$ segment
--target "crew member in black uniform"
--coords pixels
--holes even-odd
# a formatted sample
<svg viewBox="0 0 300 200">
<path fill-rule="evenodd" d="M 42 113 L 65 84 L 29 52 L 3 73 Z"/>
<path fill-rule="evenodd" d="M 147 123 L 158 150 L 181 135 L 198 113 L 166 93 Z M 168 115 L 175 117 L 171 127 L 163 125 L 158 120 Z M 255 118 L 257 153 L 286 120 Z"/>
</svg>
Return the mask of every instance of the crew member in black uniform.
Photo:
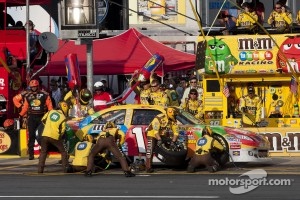
<svg viewBox="0 0 300 200">
<path fill-rule="evenodd" d="M 30 90 L 32 90 L 26 95 L 25 99 L 24 104 L 20 113 L 19 113 L 22 118 L 27 112 L 28 119 L 27 120 L 27 126 L 29 135 L 28 148 L 29 160 L 33 160 L 34 158 L 34 146 L 36 138 L 36 132 L 35 132 L 37 128 L 40 124 L 42 118 L 46 112 L 52 110 L 53 108 L 52 104 L 51 99 L 48 93 L 44 91 L 39 89 L 39 81 L 37 80 L 31 80 L 29 84 Z"/>
</svg>

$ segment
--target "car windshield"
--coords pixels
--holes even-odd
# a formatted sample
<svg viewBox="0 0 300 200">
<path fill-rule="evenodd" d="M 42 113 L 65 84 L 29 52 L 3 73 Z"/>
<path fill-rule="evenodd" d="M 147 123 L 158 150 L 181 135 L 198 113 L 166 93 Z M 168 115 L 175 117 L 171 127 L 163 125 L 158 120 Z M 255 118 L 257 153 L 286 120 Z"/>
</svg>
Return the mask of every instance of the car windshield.
<svg viewBox="0 0 300 200">
<path fill-rule="evenodd" d="M 176 118 L 178 122 L 179 121 L 182 125 L 193 124 L 202 124 L 204 123 L 200 120 L 199 120 L 193 116 L 193 115 L 188 112 L 185 111 L 181 109 L 178 109 L 178 114 Z"/>
</svg>

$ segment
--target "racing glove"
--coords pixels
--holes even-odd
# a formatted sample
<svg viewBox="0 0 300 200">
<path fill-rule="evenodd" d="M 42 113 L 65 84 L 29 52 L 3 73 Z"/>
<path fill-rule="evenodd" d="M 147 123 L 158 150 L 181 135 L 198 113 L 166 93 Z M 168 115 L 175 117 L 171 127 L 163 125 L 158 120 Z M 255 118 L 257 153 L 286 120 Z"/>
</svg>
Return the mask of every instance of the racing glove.
<svg viewBox="0 0 300 200">
<path fill-rule="evenodd" d="M 174 141 L 171 141 L 170 144 L 170 149 L 174 149 L 172 150 L 176 149 L 176 145 Z"/>
<path fill-rule="evenodd" d="M 157 142 L 157 146 L 161 146 L 162 144 L 162 140 L 158 140 Z"/>
</svg>

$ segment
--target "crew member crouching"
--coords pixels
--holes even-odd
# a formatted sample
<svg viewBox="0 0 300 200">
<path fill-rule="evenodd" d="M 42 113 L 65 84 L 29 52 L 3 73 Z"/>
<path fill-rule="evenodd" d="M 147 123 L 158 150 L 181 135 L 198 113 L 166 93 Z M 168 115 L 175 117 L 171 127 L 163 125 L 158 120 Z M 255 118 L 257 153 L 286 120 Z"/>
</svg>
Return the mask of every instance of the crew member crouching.
<svg viewBox="0 0 300 200">
<path fill-rule="evenodd" d="M 209 127 L 205 127 L 202 133 L 202 137 L 197 140 L 196 144 L 196 148 L 194 156 L 191 159 L 188 166 L 187 171 L 187 172 L 191 173 L 195 172 L 195 168 L 199 167 L 203 165 L 208 169 L 208 171 L 212 173 L 217 171 L 218 170 L 220 165 L 219 164 L 212 155 L 213 151 L 215 153 L 219 153 L 221 154 L 224 150 L 224 148 L 221 143 L 212 137 L 212 131 Z"/>
<path fill-rule="evenodd" d="M 113 122 L 107 122 L 104 126 L 95 145 L 93 147 L 88 157 L 87 171 L 86 171 L 85 175 L 88 176 L 92 176 L 92 172 L 94 167 L 94 160 L 95 156 L 99 153 L 103 153 L 105 150 L 109 150 L 120 163 L 123 171 L 124 171 L 125 177 L 134 177 L 135 175 L 130 170 L 125 157 L 123 153 L 120 151 L 121 147 L 125 140 L 125 136 L 124 132 L 118 129 Z"/>
</svg>

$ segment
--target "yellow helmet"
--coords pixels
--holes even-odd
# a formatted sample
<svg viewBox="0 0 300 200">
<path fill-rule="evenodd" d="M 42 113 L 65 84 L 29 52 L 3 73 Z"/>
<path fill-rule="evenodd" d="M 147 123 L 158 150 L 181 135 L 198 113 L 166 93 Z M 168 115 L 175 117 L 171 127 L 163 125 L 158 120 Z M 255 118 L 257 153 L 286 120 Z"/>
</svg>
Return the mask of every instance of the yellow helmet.
<svg viewBox="0 0 300 200">
<path fill-rule="evenodd" d="M 204 127 L 202 135 L 207 135 L 212 136 L 213 133 L 211 128 L 207 126 L 205 126 L 205 129 Z"/>
<path fill-rule="evenodd" d="M 176 109 L 173 107 L 168 107 L 166 110 L 167 116 L 168 118 L 174 121 L 176 121 L 176 117 L 178 113 Z"/>
<path fill-rule="evenodd" d="M 67 103 L 68 102 L 62 101 L 61 100 L 58 104 L 58 109 L 62 111 L 66 117 L 67 116 L 68 116 L 69 111 L 69 107 Z"/>
<path fill-rule="evenodd" d="M 114 122 L 110 121 L 108 122 L 103 126 L 102 130 L 105 130 L 109 128 L 116 128 L 116 124 L 115 126 Z"/>
</svg>

